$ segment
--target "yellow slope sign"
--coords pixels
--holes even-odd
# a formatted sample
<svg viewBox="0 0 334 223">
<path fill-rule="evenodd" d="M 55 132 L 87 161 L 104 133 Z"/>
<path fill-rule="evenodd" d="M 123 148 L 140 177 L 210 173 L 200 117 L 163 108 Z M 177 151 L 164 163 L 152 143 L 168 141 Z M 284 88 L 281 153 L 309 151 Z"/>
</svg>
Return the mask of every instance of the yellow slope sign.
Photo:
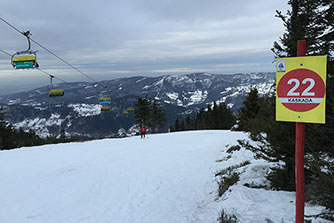
<svg viewBox="0 0 334 223">
<path fill-rule="evenodd" d="M 304 57 L 300 57 L 278 58 L 276 62 L 276 108 L 276 120 L 280 121 L 314 123 L 325 123 L 326 83 L 326 70 L 327 56 L 308 56 Z"/>
</svg>

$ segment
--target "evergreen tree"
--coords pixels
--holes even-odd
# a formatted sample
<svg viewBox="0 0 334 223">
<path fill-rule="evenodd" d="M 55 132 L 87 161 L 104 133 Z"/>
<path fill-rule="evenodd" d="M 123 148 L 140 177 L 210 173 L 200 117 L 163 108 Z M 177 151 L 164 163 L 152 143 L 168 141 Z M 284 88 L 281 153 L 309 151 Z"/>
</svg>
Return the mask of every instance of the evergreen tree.
<svg viewBox="0 0 334 223">
<path fill-rule="evenodd" d="M 328 55 L 328 72 L 333 75 L 334 69 L 334 59 L 332 53 L 334 49 L 334 4 L 332 0 L 289 0 L 288 3 L 291 7 L 291 9 L 287 11 L 287 14 L 283 14 L 282 12 L 277 10 L 276 16 L 281 19 L 287 31 L 280 37 L 279 41 L 275 41 L 272 50 L 278 58 L 286 56 L 293 57 L 297 55 L 297 40 L 306 40 L 307 44 L 307 55 Z"/>
<path fill-rule="evenodd" d="M 283 161 L 284 165 L 283 168 L 273 168 L 271 174 L 268 178 L 274 188 L 279 189 L 292 191 L 295 189 L 294 178 L 294 164 L 295 128 L 295 123 L 276 122 L 275 117 L 275 96 L 268 94 L 258 100 L 259 109 L 255 117 L 248 119 L 247 125 L 250 133 L 251 139 L 258 142 L 256 147 L 246 143 L 244 145 L 252 150 L 260 157 L 270 161 Z"/>
<path fill-rule="evenodd" d="M 180 131 L 181 129 L 181 127 L 178 119 L 176 119 L 174 126 L 175 131 Z"/>
<path fill-rule="evenodd" d="M 4 122 L 3 116 L 4 114 L 2 109 L 0 107 L 0 150 L 6 150 L 20 147 L 25 146 L 42 145 L 40 144 L 46 143 L 46 141 L 37 136 L 31 129 L 28 133 L 20 129 L 17 131 L 13 128 L 14 127 L 5 121 Z"/>
<path fill-rule="evenodd" d="M 278 56 L 296 56 L 297 50 L 297 40 L 307 40 L 308 52 L 309 54 L 313 54 L 319 50 L 319 46 L 321 43 L 321 39 L 317 38 L 324 34 L 326 28 L 322 21 L 322 15 L 317 12 L 322 4 L 321 5 L 321 1 L 309 0 L 289 0 L 288 4 L 291 6 L 291 10 L 288 10 L 287 15 L 283 15 L 282 12 L 277 10 L 277 16 L 282 20 L 285 27 L 286 31 L 280 39 L 280 44 L 276 40 L 274 43 L 273 52 Z"/>
<path fill-rule="evenodd" d="M 166 114 L 163 109 L 158 103 L 158 102 L 154 100 L 153 104 L 151 106 L 151 114 L 150 118 L 152 125 L 153 129 L 155 130 L 157 126 L 161 127 L 165 126 L 166 122 L 167 122 L 166 115 Z"/>
<path fill-rule="evenodd" d="M 252 88 L 243 103 L 243 106 L 239 109 L 238 118 L 238 125 L 237 130 L 242 131 L 250 131 L 251 127 L 252 127 L 249 121 L 255 118 L 260 108 L 259 103 L 258 91 L 256 88 Z"/>
<path fill-rule="evenodd" d="M 193 130 L 194 126 L 193 128 L 193 122 L 190 116 L 187 116 L 186 120 L 185 129 L 188 130 Z"/>
<path fill-rule="evenodd" d="M 66 139 L 66 133 L 64 128 L 62 128 L 60 132 L 60 136 L 59 139 L 64 140 Z"/>
<path fill-rule="evenodd" d="M 179 120 L 177 119 L 174 126 L 175 131 L 194 130 L 213 129 L 230 129 L 235 123 L 235 118 L 230 108 L 229 110 L 224 102 L 218 105 L 214 102 L 213 110 L 209 104 L 206 112 L 203 107 L 194 117 L 187 116 L 186 120 L 181 120 L 181 125 Z"/>
<path fill-rule="evenodd" d="M 225 103 L 220 103 L 217 109 L 218 111 L 218 118 L 217 116 L 218 128 L 221 129 L 231 129 L 231 128 L 235 123 L 235 117 L 232 111 L 227 107 Z"/>
<path fill-rule="evenodd" d="M 14 131 L 11 125 L 5 121 L 4 121 L 3 117 L 4 115 L 3 108 L 0 108 L 0 150 L 10 149 L 18 147 L 17 146 L 16 138 L 14 132 Z"/>
<path fill-rule="evenodd" d="M 183 119 L 181 122 L 180 129 L 180 131 L 185 131 L 185 123 Z"/>
<path fill-rule="evenodd" d="M 140 125 L 141 127 L 145 126 L 146 127 L 150 127 L 152 126 L 151 119 L 151 101 L 147 96 L 144 98 L 138 98 L 138 101 L 136 105 L 134 106 L 136 107 L 134 113 L 135 115 L 136 123 Z"/>
<path fill-rule="evenodd" d="M 320 180 L 316 184 L 317 197 L 323 198 L 321 203 L 333 211 L 334 205 L 334 201 L 327 196 L 328 193 L 333 193 L 334 183 L 334 172 L 333 168 L 327 168 L 328 172 L 324 173 L 315 160 L 320 160 L 315 157 L 326 156 L 333 157 L 334 133 L 334 94 L 333 90 L 334 85 L 333 74 L 333 46 L 334 38 L 333 19 L 334 5 L 333 1 L 327 0 L 291 0 L 287 3 L 292 7 L 285 16 L 281 12 L 277 11 L 277 16 L 283 21 L 286 31 L 278 42 L 274 42 L 273 50 L 277 57 L 288 56 L 296 56 L 297 48 L 297 40 L 301 40 L 305 39 L 307 42 L 307 55 L 315 55 L 328 54 L 328 68 L 326 114 L 326 125 L 310 124 L 306 124 L 306 137 L 305 152 L 308 158 L 305 163 L 313 173 L 306 171 L 306 182 Z M 275 169 L 269 177 L 272 183 L 276 188 L 294 190 L 294 167 L 295 133 L 295 123 L 275 122 L 275 94 L 264 96 L 259 101 L 260 108 L 256 116 L 248 121 L 252 138 L 259 142 L 257 148 L 248 144 L 249 148 L 253 149 L 258 155 L 273 161 L 283 161 L 284 165 L 283 169 Z M 325 162 L 327 166 L 333 166 L 332 163 Z"/>
</svg>

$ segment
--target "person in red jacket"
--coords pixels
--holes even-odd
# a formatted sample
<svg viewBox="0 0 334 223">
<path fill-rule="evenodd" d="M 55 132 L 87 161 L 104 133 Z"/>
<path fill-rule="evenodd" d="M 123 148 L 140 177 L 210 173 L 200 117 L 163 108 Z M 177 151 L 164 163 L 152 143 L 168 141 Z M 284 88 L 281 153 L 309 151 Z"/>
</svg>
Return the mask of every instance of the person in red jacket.
<svg viewBox="0 0 334 223">
<path fill-rule="evenodd" d="M 144 127 L 142 127 L 140 132 L 141 134 L 141 138 L 145 138 L 146 132 L 146 128 Z"/>
</svg>

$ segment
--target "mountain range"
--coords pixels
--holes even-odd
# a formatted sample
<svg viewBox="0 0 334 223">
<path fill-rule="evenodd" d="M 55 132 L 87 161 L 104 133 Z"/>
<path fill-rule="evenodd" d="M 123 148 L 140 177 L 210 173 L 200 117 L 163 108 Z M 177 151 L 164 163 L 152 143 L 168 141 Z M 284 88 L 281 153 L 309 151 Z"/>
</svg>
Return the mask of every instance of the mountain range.
<svg viewBox="0 0 334 223">
<path fill-rule="evenodd" d="M 167 113 L 168 122 L 164 131 L 178 118 L 183 118 L 196 112 L 202 107 L 206 108 L 214 102 L 219 103 L 224 102 L 236 113 L 251 88 L 256 87 L 261 95 L 268 93 L 275 80 L 275 73 L 260 73 L 225 75 L 205 73 L 194 73 L 183 75 L 168 75 L 157 77 L 148 77 L 140 76 L 103 81 L 94 83 L 90 82 L 82 82 L 62 83 L 55 87 L 64 89 L 65 93 L 64 97 L 49 97 L 50 86 L 46 86 L 27 91 L 4 96 L 0 96 L 0 104 L 4 109 L 4 119 L 10 123 L 16 128 L 21 128 L 26 131 L 32 129 L 39 135 L 43 137 L 59 135 L 61 130 L 65 130 L 67 136 L 92 137 L 113 137 L 132 133 L 136 131 L 133 113 L 125 116 L 121 113 L 128 108 L 134 108 L 138 98 L 146 96 L 159 102 Z M 111 111 L 101 113 L 98 97 L 111 97 Z"/>
</svg>

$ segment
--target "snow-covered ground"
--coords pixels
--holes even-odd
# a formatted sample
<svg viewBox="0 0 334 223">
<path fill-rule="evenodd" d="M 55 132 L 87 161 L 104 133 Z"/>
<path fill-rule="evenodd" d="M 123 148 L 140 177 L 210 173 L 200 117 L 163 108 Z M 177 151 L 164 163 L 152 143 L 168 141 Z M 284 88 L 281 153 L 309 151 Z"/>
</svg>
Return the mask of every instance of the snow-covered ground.
<svg viewBox="0 0 334 223">
<path fill-rule="evenodd" d="M 147 139 L 141 139 L 137 136 L 119 139 L 108 139 L 79 143 L 48 145 L 0 152 L 0 223 L 7 223 L 153 223 L 216 223 L 222 208 L 225 212 L 236 214 L 241 223 L 282 222 L 294 222 L 295 193 L 250 188 L 243 185 L 247 183 L 255 185 L 266 184 L 264 176 L 272 165 L 262 160 L 255 160 L 252 153 L 243 149 L 227 154 L 228 147 L 237 144 L 236 140 L 248 138 L 246 134 L 240 132 L 222 131 L 193 131 L 152 135 Z M 250 164 L 233 169 L 240 174 L 240 180 L 219 198 L 216 173 L 228 167 L 238 165 L 248 160 Z M 318 206 L 306 205 L 306 215 L 317 214 L 323 209 Z"/>
</svg>

